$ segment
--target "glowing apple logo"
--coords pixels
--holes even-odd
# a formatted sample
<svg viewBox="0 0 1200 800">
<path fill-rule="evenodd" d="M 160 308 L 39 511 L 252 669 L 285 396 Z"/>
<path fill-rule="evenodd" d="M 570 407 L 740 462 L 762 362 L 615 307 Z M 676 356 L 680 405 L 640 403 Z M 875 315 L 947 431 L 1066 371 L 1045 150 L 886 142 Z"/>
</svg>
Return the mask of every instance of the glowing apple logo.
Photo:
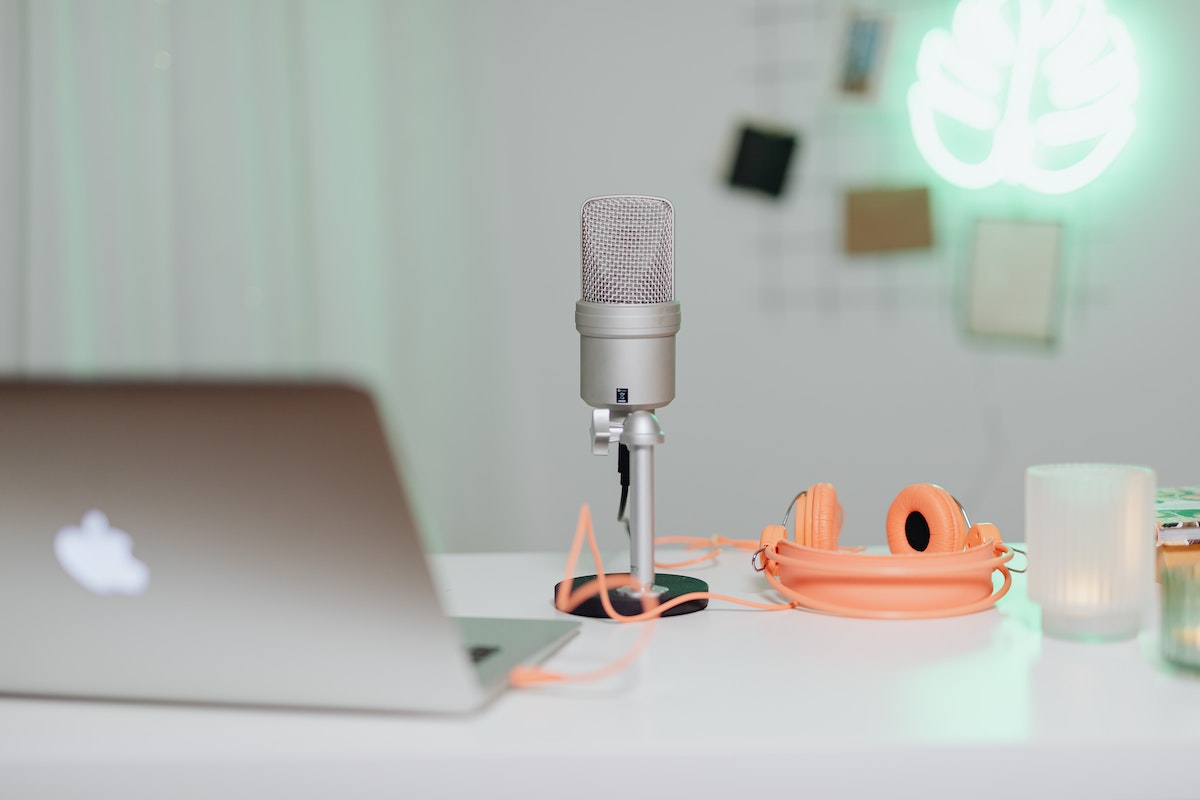
<svg viewBox="0 0 1200 800">
<path fill-rule="evenodd" d="M 75 581 L 93 593 L 137 595 L 145 591 L 149 580 L 149 568 L 132 555 L 132 540 L 128 533 L 110 526 L 107 516 L 98 510 L 90 510 L 84 514 L 80 525 L 64 527 L 57 533 L 54 543 L 55 554 L 62 567 Z"/>
<path fill-rule="evenodd" d="M 923 38 L 918 57 L 918 79 L 908 93 L 910 121 L 917 147 L 931 167 L 946 180 L 965 188 L 984 188 L 1003 182 L 1050 194 L 1066 193 L 1093 181 L 1112 163 L 1132 134 L 1135 122 L 1132 106 L 1138 94 L 1139 80 L 1132 42 L 1123 24 L 1108 13 L 1102 0 L 963 0 L 956 9 L 950 30 L 934 29 Z"/>
</svg>

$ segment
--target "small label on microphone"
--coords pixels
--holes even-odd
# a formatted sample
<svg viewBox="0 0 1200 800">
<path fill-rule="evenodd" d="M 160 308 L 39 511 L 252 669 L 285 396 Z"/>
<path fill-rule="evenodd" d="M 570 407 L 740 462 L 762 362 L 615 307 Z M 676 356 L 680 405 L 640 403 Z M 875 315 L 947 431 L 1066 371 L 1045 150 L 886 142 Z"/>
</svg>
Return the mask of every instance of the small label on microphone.
<svg viewBox="0 0 1200 800">
<path fill-rule="evenodd" d="M 629 402 L 628 397 L 628 388 L 616 388 L 616 403 L 621 404 L 625 404 Z"/>
</svg>

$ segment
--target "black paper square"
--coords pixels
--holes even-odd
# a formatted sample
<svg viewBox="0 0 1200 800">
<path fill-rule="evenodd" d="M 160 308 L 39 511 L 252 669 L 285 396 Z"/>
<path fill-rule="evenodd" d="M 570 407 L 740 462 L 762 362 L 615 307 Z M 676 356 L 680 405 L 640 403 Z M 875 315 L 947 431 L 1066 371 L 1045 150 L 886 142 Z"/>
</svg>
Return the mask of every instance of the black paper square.
<svg viewBox="0 0 1200 800">
<path fill-rule="evenodd" d="M 729 180 L 731 186 L 755 190 L 773 197 L 780 197 L 784 190 L 790 162 L 798 142 L 798 136 L 792 132 L 770 131 L 748 125 L 742 127 L 740 139 Z"/>
</svg>

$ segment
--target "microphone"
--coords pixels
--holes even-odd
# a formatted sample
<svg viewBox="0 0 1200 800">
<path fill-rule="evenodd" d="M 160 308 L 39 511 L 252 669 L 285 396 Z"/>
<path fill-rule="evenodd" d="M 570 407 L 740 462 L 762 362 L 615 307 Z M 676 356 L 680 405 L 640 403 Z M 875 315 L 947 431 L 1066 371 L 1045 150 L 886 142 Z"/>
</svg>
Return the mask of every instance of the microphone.
<svg viewBox="0 0 1200 800">
<path fill-rule="evenodd" d="M 680 303 L 674 299 L 674 217 L 672 205 L 663 198 L 630 195 L 598 197 L 587 200 L 581 209 L 581 298 L 576 305 L 576 327 L 580 334 L 580 390 L 582 399 L 595 409 L 605 409 L 617 418 L 636 411 L 658 409 L 670 403 L 675 397 L 675 336 L 680 326 Z"/>
<path fill-rule="evenodd" d="M 680 303 L 674 299 L 674 214 L 671 202 L 659 197 L 623 195 L 590 198 L 581 208 L 581 298 L 576 304 L 575 323 L 580 336 L 580 396 L 592 409 L 592 448 L 594 455 L 608 455 L 612 443 L 619 443 L 619 465 L 623 489 L 618 517 L 627 524 L 631 543 L 629 585 L 609 591 L 605 596 L 618 615 L 641 614 L 644 600 L 663 603 L 678 597 L 707 590 L 707 584 L 692 577 L 654 573 L 654 447 L 666 441 L 654 411 L 669 404 L 675 397 L 675 336 L 680 327 Z M 578 615 L 608 617 L 598 594 L 570 612 Z M 691 613 L 707 607 L 707 599 L 692 599 L 670 608 L 663 615 Z M 574 579 L 572 589 L 596 579 L 594 575 Z M 626 489 L 629 495 L 629 514 L 626 518 Z"/>
</svg>

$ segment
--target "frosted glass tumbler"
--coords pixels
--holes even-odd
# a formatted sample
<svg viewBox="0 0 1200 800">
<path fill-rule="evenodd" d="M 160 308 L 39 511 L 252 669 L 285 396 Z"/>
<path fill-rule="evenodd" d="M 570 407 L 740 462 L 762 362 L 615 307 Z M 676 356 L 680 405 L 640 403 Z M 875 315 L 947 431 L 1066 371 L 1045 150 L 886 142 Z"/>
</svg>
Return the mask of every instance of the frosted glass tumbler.
<svg viewBox="0 0 1200 800">
<path fill-rule="evenodd" d="M 1028 549 L 1028 589 L 1030 598 L 1042 607 L 1042 633 L 1053 637 L 1089 640 L 1109 640 L 1133 637 L 1139 632 L 1145 602 L 1153 579 L 1155 472 L 1148 467 L 1101 464 L 1055 464 L 1029 467 L 1026 472 L 1025 536 Z"/>
</svg>

